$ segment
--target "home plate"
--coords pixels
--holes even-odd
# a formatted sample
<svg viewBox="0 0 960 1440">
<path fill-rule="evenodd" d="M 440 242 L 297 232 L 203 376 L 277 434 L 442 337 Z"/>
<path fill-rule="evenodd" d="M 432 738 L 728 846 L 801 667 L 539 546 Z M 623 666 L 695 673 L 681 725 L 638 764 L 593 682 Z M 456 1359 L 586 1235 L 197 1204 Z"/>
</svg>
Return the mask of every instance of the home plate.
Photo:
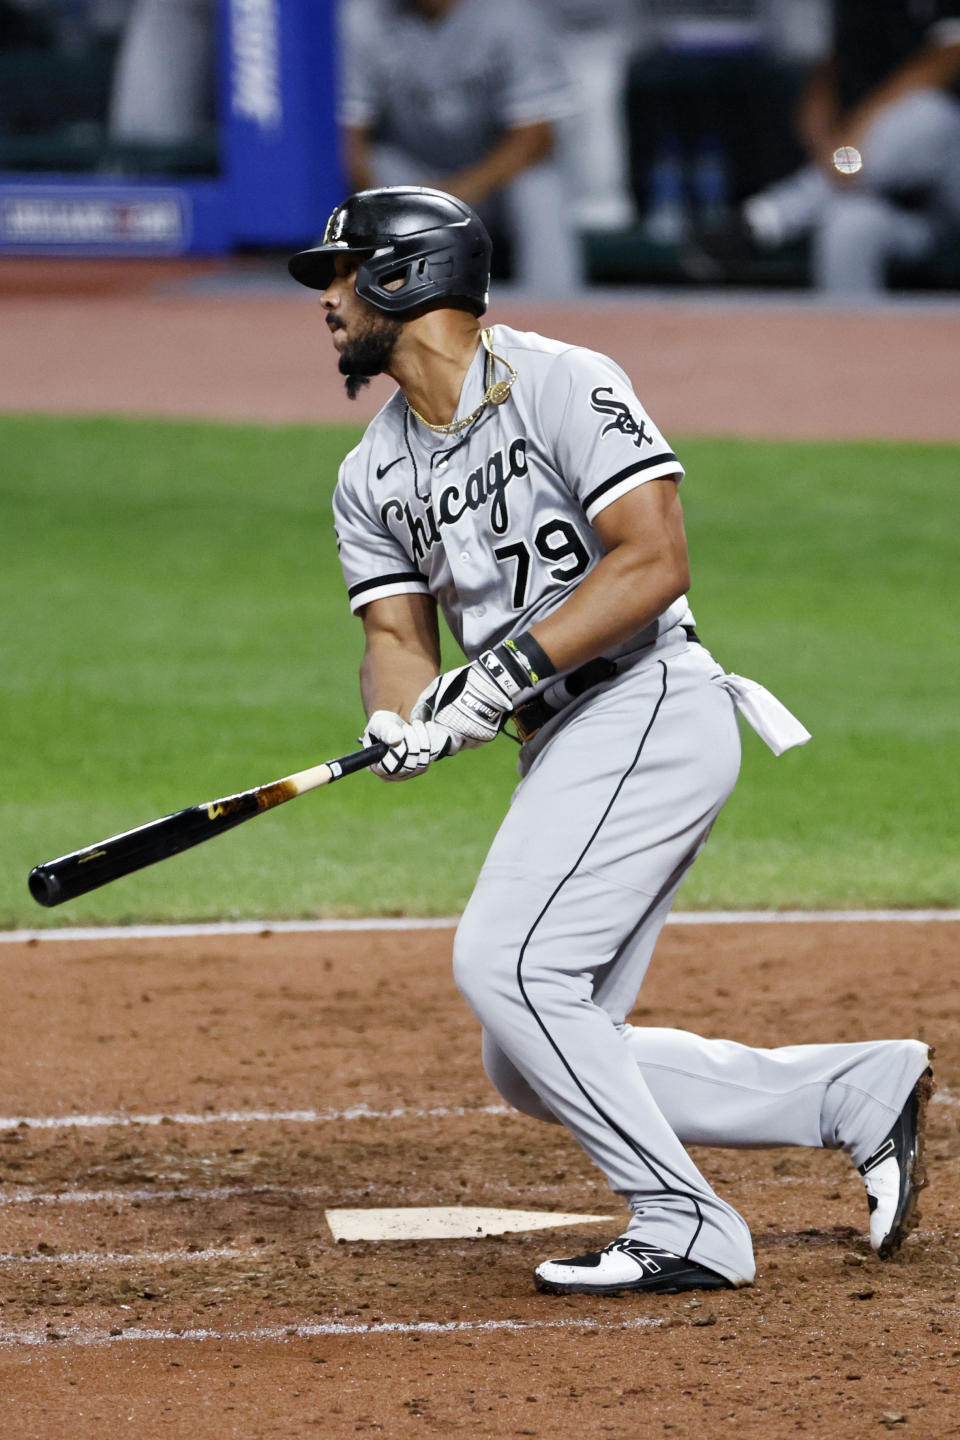
<svg viewBox="0 0 960 1440">
<path fill-rule="evenodd" d="M 612 1216 L 517 1210 L 486 1207 L 411 1207 L 378 1209 L 337 1209 L 324 1212 L 335 1241 L 373 1241 L 475 1238 L 517 1232 L 569 1227 L 613 1220 Z"/>
</svg>

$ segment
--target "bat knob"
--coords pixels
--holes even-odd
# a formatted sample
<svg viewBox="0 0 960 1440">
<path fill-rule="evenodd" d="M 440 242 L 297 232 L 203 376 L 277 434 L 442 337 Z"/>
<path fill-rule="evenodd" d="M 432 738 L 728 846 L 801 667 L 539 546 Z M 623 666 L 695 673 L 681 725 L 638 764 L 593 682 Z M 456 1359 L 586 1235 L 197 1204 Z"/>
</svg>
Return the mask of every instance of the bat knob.
<svg viewBox="0 0 960 1440">
<path fill-rule="evenodd" d="M 38 866 L 31 871 L 28 878 L 28 883 L 31 895 L 38 904 L 47 907 L 58 905 L 62 897 L 60 884 L 56 876 L 50 873 L 42 866 Z"/>
</svg>

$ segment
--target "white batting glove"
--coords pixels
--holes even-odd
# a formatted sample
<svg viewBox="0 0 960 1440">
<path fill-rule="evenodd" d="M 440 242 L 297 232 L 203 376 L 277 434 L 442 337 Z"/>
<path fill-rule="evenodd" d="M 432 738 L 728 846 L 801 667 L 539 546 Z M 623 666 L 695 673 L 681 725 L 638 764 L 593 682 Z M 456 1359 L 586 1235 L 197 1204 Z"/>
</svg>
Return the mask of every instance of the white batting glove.
<svg viewBox="0 0 960 1440">
<path fill-rule="evenodd" d="M 442 674 L 424 690 L 412 710 L 412 716 L 425 720 L 431 719 L 457 737 L 465 748 L 475 748 L 494 739 L 502 728 L 519 694 L 555 672 L 552 663 L 528 632 L 482 653 L 475 661 Z"/>
<path fill-rule="evenodd" d="M 422 693 L 413 709 L 413 715 L 434 715 L 437 723 L 458 737 L 464 748 L 475 748 L 494 739 L 499 732 L 512 706 L 512 695 L 481 667 L 488 652 L 478 660 L 450 671 L 440 676 Z"/>
<path fill-rule="evenodd" d="M 405 722 L 397 713 L 381 710 L 370 715 L 361 743 L 366 747 L 380 740 L 390 747 L 385 757 L 369 769 L 384 781 L 403 781 L 422 774 L 433 761 L 458 751 L 461 741 L 447 730 L 432 721 L 420 719 Z"/>
</svg>

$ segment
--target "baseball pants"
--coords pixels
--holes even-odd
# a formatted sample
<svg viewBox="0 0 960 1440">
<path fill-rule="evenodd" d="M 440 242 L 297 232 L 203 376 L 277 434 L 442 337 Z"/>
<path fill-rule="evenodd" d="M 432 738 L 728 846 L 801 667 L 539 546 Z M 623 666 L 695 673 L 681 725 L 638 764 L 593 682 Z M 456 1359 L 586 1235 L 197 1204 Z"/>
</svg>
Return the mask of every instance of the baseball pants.
<svg viewBox="0 0 960 1440">
<path fill-rule="evenodd" d="M 484 1060 L 491 1079 L 508 1102 L 527 1114 L 564 1123 L 634 1212 L 627 1233 L 703 1264 L 739 1284 L 753 1279 L 755 1268 L 749 1229 L 741 1216 L 712 1190 L 687 1154 L 684 1144 L 743 1146 L 781 1144 L 842 1145 L 859 1164 L 882 1139 L 928 1059 L 918 1042 L 788 1047 L 766 1051 L 671 1030 L 631 1027 L 627 1022 L 671 902 L 735 783 L 741 758 L 737 721 L 721 668 L 701 646 L 678 641 L 661 648 L 550 723 L 524 750 L 525 771 L 456 933 L 453 968 L 458 985 L 483 1027 Z"/>
</svg>

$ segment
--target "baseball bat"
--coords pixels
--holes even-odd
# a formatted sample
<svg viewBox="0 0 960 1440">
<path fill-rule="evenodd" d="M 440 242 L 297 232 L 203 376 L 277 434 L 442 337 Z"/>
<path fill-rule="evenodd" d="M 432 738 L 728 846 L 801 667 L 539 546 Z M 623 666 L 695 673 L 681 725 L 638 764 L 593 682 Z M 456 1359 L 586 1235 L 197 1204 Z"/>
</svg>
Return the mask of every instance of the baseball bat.
<svg viewBox="0 0 960 1440">
<path fill-rule="evenodd" d="M 386 754 L 387 746 L 381 742 L 263 785 L 207 803 L 192 806 L 35 867 L 27 878 L 31 896 L 42 906 L 53 907 L 208 840 L 295 797 L 377 763 Z"/>
</svg>

